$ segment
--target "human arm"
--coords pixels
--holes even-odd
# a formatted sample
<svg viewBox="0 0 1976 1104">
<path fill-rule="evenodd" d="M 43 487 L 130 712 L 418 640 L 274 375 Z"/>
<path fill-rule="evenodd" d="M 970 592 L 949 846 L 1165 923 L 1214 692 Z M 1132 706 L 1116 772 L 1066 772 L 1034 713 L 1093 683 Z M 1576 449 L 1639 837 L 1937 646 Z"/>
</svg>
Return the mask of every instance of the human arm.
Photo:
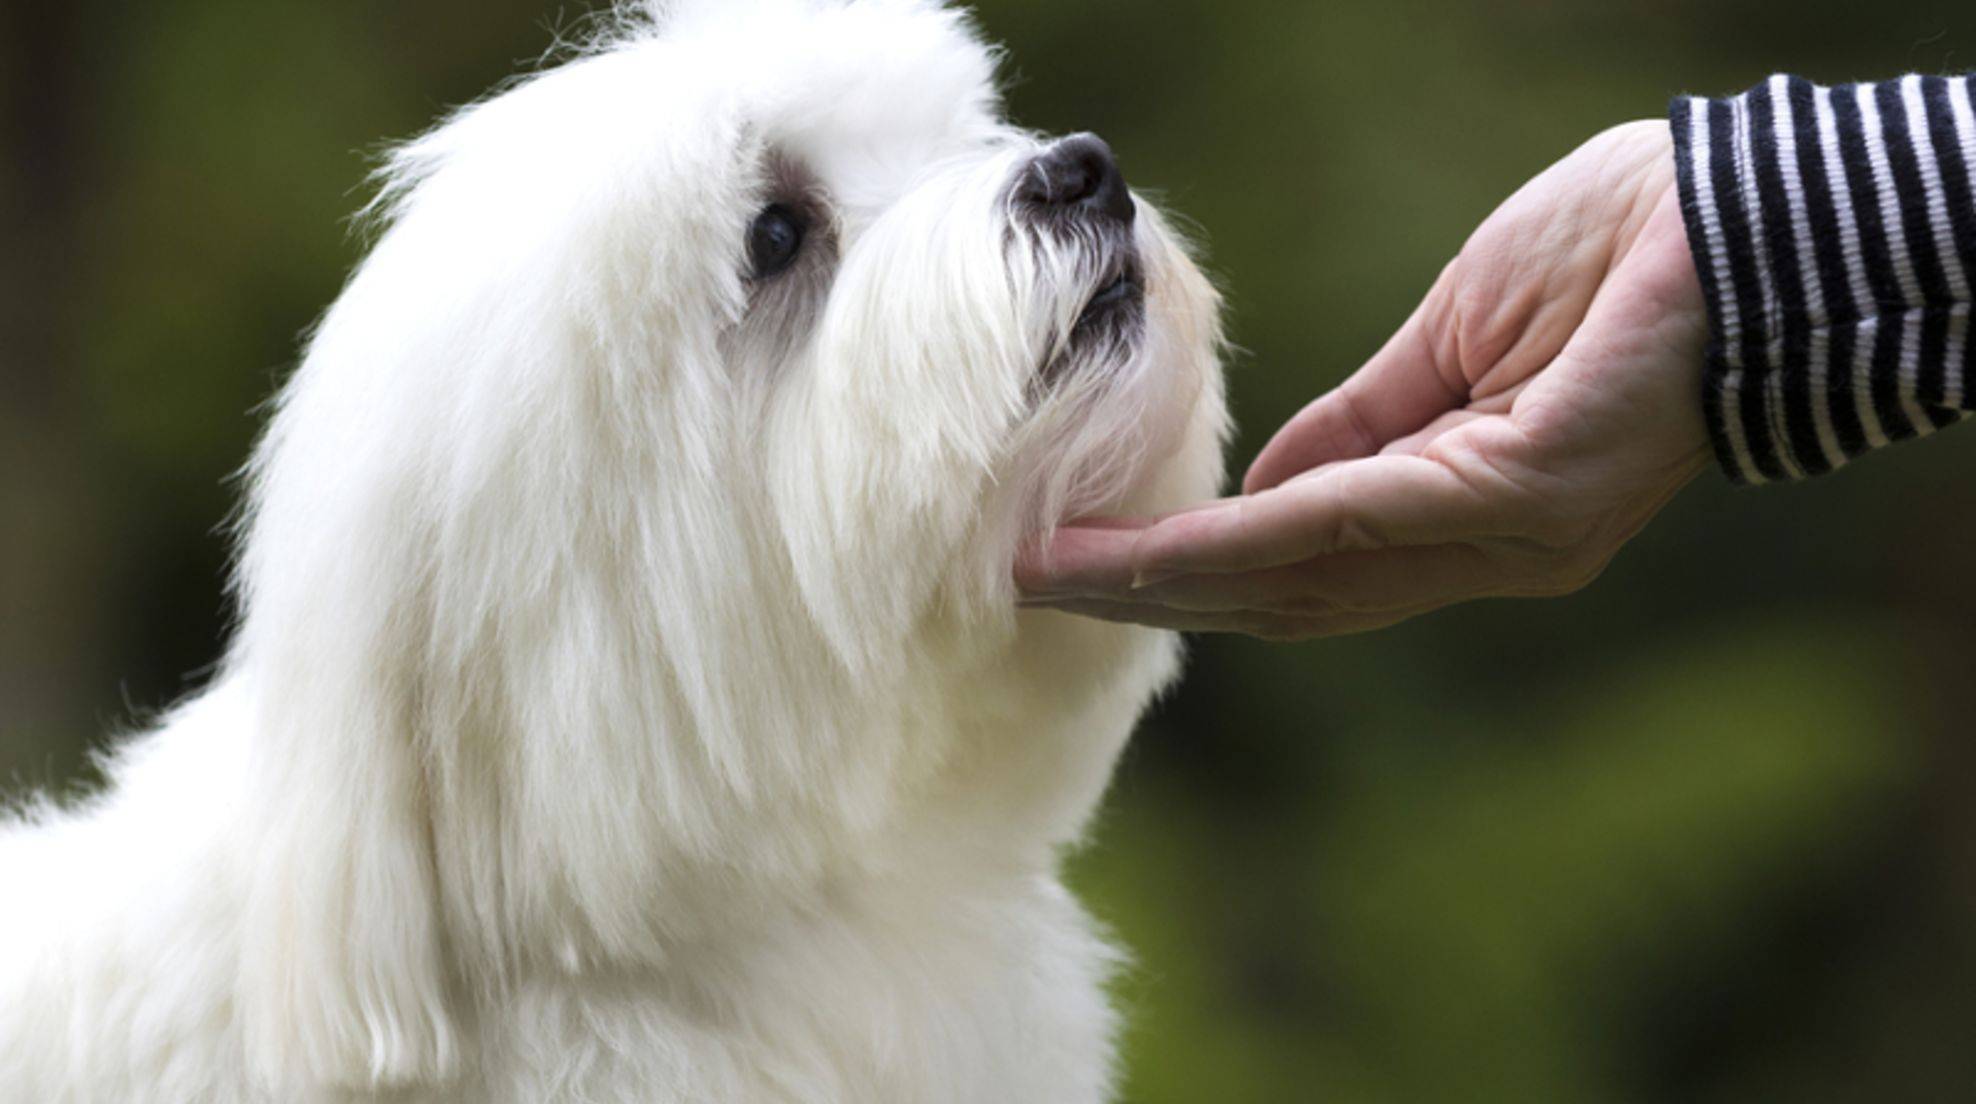
<svg viewBox="0 0 1976 1104">
<path fill-rule="evenodd" d="M 1168 518 L 1067 528 L 1018 566 L 1018 580 L 1038 604 L 1111 619 L 1293 639 L 1378 627 L 1467 597 L 1564 593 L 1582 586 L 1698 470 L 1709 447 L 1733 479 L 1750 482 L 1817 474 L 1878 445 L 1949 422 L 1969 403 L 1970 165 L 1976 149 L 1967 82 L 1917 78 L 1830 90 L 1778 77 L 1731 101 L 1676 100 L 1672 127 L 1649 121 L 1607 131 L 1525 186 L 1479 228 L 1402 329 L 1362 370 L 1291 420 L 1255 460 L 1240 496 Z"/>
</svg>

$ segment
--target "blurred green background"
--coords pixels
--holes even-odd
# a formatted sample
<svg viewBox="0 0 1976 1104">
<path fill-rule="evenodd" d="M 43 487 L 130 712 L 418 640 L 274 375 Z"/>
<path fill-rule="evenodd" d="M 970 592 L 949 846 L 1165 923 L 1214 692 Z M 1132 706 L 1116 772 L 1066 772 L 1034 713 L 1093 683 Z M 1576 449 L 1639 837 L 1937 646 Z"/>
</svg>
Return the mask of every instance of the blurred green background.
<svg viewBox="0 0 1976 1104">
<path fill-rule="evenodd" d="M 1185 683 L 1144 726 L 1076 880 L 1138 956 L 1124 981 L 1130 1101 L 1928 1101 L 1976 1099 L 1976 727 L 1969 722 L 1976 622 L 1976 429 L 1902 447 L 1812 486 L 1734 492 L 1712 473 L 1681 499 L 1589 590 L 1566 601 L 1479 603 L 1375 635 L 1292 647 L 1204 638 Z M 524 65 L 582 11 L 529 0 L 169 0 L 6 3 L 0 37 L 0 778 L 58 784 L 81 773 L 86 750 L 197 684 L 224 631 L 222 518 L 265 399 L 357 253 L 344 219 L 363 199 L 364 154 Z M 1013 114 L 1037 128 L 1102 132 L 1135 179 L 1200 225 L 1232 307 L 1238 471 L 1281 419 L 1374 351 L 1481 217 L 1523 180 L 1605 125 L 1659 113 L 1671 92 L 1734 92 L 1781 68 L 1829 81 L 1976 67 L 1976 7 L 1848 0 L 1346 0 L 1301 4 L 991 0 L 981 19 L 1010 48 Z"/>
</svg>

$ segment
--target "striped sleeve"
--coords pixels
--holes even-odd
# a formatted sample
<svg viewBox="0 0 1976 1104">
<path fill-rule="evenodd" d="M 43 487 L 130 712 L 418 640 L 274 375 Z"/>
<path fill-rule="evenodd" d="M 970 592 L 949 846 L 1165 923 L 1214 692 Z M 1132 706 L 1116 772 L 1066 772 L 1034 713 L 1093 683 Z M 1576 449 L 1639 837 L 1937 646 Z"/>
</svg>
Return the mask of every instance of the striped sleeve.
<svg viewBox="0 0 1976 1104">
<path fill-rule="evenodd" d="M 1830 471 L 1869 450 L 1932 432 L 1976 410 L 1972 394 L 1971 279 L 1976 272 L 1976 122 L 1970 79 L 1911 76 L 1888 82 L 1827 87 L 1780 74 L 1734 99 L 1676 98 L 1670 108 L 1682 210 L 1711 322 L 1702 399 L 1716 455 L 1733 481 L 1748 483 L 1796 480 Z"/>
</svg>

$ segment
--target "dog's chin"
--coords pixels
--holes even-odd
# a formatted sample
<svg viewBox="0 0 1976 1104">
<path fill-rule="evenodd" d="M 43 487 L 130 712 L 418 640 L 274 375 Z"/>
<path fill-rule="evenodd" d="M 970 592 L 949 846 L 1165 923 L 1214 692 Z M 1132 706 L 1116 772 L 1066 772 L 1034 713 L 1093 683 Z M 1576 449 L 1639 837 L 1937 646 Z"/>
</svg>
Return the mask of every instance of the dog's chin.
<svg viewBox="0 0 1976 1104">
<path fill-rule="evenodd" d="M 1175 506 L 1157 489 L 1168 482 L 1167 469 L 1199 390 L 1186 366 L 1175 362 L 1172 335 L 1161 330 L 1153 309 L 1158 292 L 1146 262 L 1134 251 L 1121 250 L 1080 273 L 1079 291 L 1060 305 L 1065 334 L 1039 368 L 1034 408 L 1013 468 L 1017 477 L 998 481 L 1023 490 L 1018 533 L 1029 542 L 1081 518 Z"/>
</svg>

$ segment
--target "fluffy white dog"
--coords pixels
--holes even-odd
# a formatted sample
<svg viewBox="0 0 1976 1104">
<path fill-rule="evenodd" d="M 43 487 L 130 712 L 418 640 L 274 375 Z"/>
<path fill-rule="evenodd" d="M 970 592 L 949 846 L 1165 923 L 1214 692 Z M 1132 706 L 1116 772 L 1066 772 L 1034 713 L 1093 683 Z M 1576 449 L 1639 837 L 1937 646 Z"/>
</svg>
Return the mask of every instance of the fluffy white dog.
<svg viewBox="0 0 1976 1104">
<path fill-rule="evenodd" d="M 1058 879 L 1059 852 L 1083 830 L 1137 714 L 1178 664 L 1171 635 L 1016 610 L 1008 572 L 1023 537 L 1080 511 L 1162 511 L 1215 492 L 1223 424 L 1216 297 L 1157 213 L 1131 197 L 1102 142 L 1084 135 L 1050 143 L 1000 121 L 990 52 L 963 16 L 929 0 L 713 0 L 622 12 L 599 44 L 452 117 L 394 154 L 385 172 L 379 240 L 317 330 L 254 459 L 237 583 L 242 622 L 212 685 L 114 756 L 107 792 L 73 811 L 30 807 L 0 838 L 0 1099 L 28 1102 L 424 1101 L 929 1102 L 1101 1101 L 1110 1092 L 1112 1018 L 1103 989 L 1113 952 Z"/>
</svg>

